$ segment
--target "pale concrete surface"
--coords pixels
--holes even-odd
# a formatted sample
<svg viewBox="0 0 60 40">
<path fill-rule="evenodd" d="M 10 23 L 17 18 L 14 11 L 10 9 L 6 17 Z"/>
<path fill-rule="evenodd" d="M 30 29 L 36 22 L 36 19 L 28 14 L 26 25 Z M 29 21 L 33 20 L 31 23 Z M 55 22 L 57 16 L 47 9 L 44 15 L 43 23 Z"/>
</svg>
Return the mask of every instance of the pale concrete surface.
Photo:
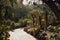
<svg viewBox="0 0 60 40">
<path fill-rule="evenodd" d="M 25 29 L 18 28 L 20 29 L 16 29 L 12 31 L 9 31 L 10 37 L 7 39 L 14 40 L 38 40 L 32 36 L 24 31 L 23 30 Z"/>
</svg>

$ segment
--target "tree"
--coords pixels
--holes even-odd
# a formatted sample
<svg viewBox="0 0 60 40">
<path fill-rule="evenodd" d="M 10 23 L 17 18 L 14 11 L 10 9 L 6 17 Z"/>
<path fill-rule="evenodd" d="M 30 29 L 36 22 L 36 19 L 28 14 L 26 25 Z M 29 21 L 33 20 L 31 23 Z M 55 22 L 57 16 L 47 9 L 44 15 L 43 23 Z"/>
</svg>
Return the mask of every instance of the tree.
<svg viewBox="0 0 60 40">
<path fill-rule="evenodd" d="M 58 2 L 56 3 L 60 4 L 60 0 L 54 0 L 56 1 L 50 0 L 41 0 L 48 5 L 55 14 L 56 15 L 58 20 L 60 20 L 60 11 L 56 5 L 55 3 Z"/>
<path fill-rule="evenodd" d="M 5 25 L 4 24 L 6 24 L 4 20 L 5 19 L 4 16 L 7 16 L 8 15 L 8 12 L 9 12 L 8 9 L 12 9 L 13 8 L 13 4 L 16 2 L 15 0 L 0 0 L 0 40 L 7 40 L 7 36 L 8 34 L 7 34 L 7 29 L 8 27 Z M 3 10 L 4 10 L 4 13 L 3 13 Z M 3 14 L 5 15 L 3 16 Z M 13 13 L 11 12 L 11 13 Z M 4 22 L 2 23 L 2 22 Z M 3 23 L 4 23 L 4 24 Z M 3 26 L 2 25 L 3 25 Z M 7 35 L 6 35 L 7 34 Z"/>
<path fill-rule="evenodd" d="M 17 3 L 16 0 L 0 0 L 0 13 L 2 17 L 2 13 L 1 13 L 4 8 L 6 13 L 4 14 L 7 14 L 7 11 L 8 9 L 13 7 L 14 3 L 16 4 Z"/>
</svg>

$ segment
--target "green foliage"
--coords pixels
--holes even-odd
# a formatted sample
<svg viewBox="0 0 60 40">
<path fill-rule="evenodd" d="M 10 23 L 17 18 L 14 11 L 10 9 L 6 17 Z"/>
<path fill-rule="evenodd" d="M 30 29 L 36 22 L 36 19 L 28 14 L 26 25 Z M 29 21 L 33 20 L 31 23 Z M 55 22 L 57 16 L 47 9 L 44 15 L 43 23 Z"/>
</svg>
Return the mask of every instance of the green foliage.
<svg viewBox="0 0 60 40">
<path fill-rule="evenodd" d="M 8 0 L 5 0 L 3 1 L 3 0 L 0 0 L 0 13 L 1 14 L 0 17 L 2 17 L 0 18 L 0 33 L 1 35 L 0 35 L 0 40 L 5 40 L 6 37 L 6 35 L 4 34 L 5 31 L 9 31 L 15 28 L 18 28 L 18 26 L 20 27 L 26 27 L 27 25 L 30 26 L 30 25 L 33 25 L 33 27 L 32 27 L 32 33 L 33 33 L 33 35 L 35 35 L 35 31 L 38 30 L 39 27 L 40 27 L 40 24 L 39 23 L 41 21 L 42 22 L 47 20 L 45 20 L 46 12 L 48 15 L 47 15 L 49 19 L 48 20 L 50 20 L 51 18 L 53 19 L 52 17 L 54 16 L 54 13 L 51 11 L 51 9 L 49 9 L 49 7 L 46 5 L 43 4 L 43 5 L 37 5 L 36 6 L 34 4 L 31 9 L 26 7 L 22 7 L 22 8 L 17 8 L 18 7 L 14 8 L 14 4 L 18 4 L 16 3 L 17 0 L 10 0 L 8 1 Z M 60 29 L 60 25 L 57 25 L 57 26 L 52 26 L 52 25 L 49 25 L 47 28 L 48 30 L 46 30 L 51 32 L 52 31 L 52 32 L 57 32 L 58 31 L 59 32 Z M 54 36 L 50 38 L 50 40 L 60 40 L 60 35 L 59 36 Z M 5 17 L 7 17 L 9 20 L 6 20 L 6 18 Z M 48 21 L 48 25 L 49 23 L 51 24 L 50 21 Z M 39 17 L 41 17 L 41 20 L 39 20 Z M 19 20 L 19 19 L 21 19 Z M 51 21 L 52 22 L 52 20 Z M 6 21 L 4 22 L 4 21 Z M 18 24 L 20 24 L 18 25 Z M 34 19 L 34 20 L 33 20 Z M 33 21 L 34 21 L 34 22 Z M 33 22 L 33 23 L 32 22 Z M 17 24 L 16 23 L 17 23 Z M 16 24 L 16 25 L 15 24 Z M 34 25 L 33 24 L 34 24 Z M 42 25 L 43 26 L 43 25 Z M 45 26 L 44 26 L 45 27 Z M 40 30 L 40 29 L 39 30 Z"/>
<path fill-rule="evenodd" d="M 60 40 L 60 35 L 53 34 L 52 36 L 51 34 L 50 40 Z"/>
</svg>

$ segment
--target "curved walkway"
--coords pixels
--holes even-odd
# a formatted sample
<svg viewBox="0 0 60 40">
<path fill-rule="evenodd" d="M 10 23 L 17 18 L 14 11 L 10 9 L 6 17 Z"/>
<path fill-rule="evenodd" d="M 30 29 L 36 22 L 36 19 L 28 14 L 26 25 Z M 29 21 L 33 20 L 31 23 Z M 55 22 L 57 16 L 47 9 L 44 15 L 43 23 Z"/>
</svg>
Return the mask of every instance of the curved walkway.
<svg viewBox="0 0 60 40">
<path fill-rule="evenodd" d="M 38 40 L 32 36 L 24 31 L 23 30 L 25 29 L 22 28 L 18 28 L 20 29 L 16 29 L 12 31 L 7 32 L 11 35 L 10 36 L 8 39 L 13 40 Z"/>
</svg>

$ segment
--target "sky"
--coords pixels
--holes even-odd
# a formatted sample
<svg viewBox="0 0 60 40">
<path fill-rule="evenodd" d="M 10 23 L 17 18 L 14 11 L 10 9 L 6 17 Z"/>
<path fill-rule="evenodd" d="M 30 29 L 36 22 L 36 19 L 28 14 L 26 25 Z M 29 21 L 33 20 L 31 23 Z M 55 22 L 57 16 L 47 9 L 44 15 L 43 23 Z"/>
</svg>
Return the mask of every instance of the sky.
<svg viewBox="0 0 60 40">
<path fill-rule="evenodd" d="M 42 1 L 40 0 L 41 1 L 35 0 L 23 0 L 23 4 L 26 5 L 30 5 L 34 3 L 33 2 L 37 3 L 38 4 L 42 4 Z M 29 3 L 30 1 L 30 4 Z"/>
</svg>

